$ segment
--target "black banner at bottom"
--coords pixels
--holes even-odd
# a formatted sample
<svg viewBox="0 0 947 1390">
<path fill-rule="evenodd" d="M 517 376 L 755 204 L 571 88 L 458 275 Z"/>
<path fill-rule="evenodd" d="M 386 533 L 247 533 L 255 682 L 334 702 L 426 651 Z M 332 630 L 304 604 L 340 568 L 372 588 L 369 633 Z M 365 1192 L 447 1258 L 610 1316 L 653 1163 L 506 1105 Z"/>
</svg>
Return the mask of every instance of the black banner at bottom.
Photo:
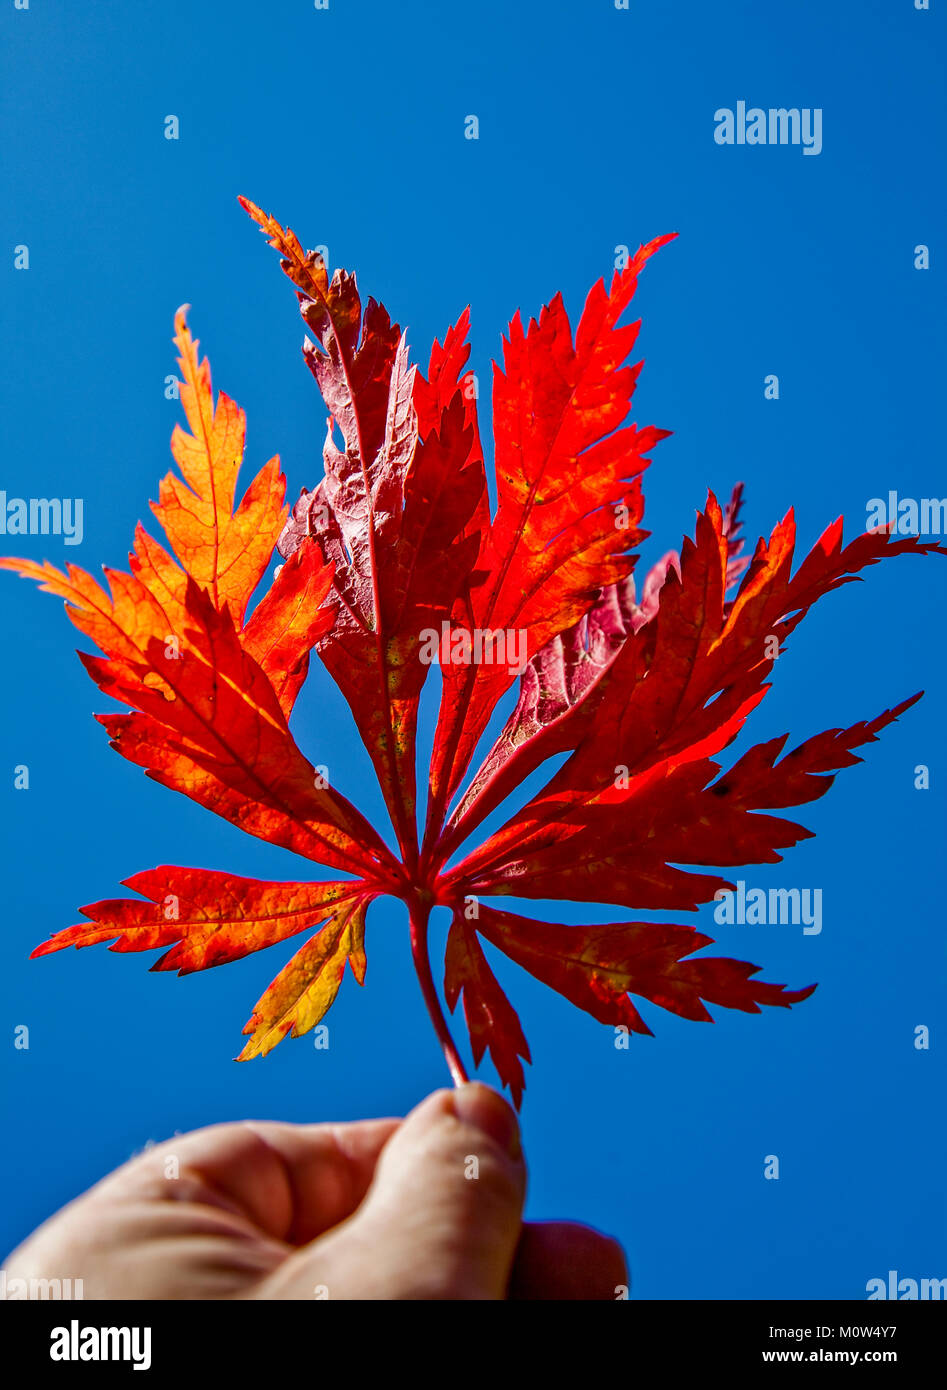
<svg viewBox="0 0 947 1390">
<path fill-rule="evenodd" d="M 333 1374 L 346 1374 L 348 1357 L 361 1382 L 376 1357 L 380 1370 L 391 1370 L 393 1357 L 405 1371 L 405 1340 L 415 1316 L 409 1304 L 390 1307 L 312 1300 L 313 1306 L 297 1302 L 77 1302 L 44 1300 L 3 1302 L 0 1321 L 6 1365 L 13 1356 L 28 1372 L 49 1367 L 65 1380 L 85 1370 L 164 1376 L 186 1372 L 268 1376 L 284 1384 L 299 1373 L 313 1373 L 330 1351 Z M 873 1366 L 936 1370 L 947 1329 L 946 1302 L 654 1302 L 631 1300 L 622 1307 L 577 1312 L 567 1320 L 559 1312 L 551 1335 L 524 1308 L 502 1330 L 522 1339 L 518 1353 L 536 1369 L 574 1340 L 581 1347 L 586 1333 L 605 1334 L 610 1340 L 583 1345 L 604 1375 L 611 1351 L 629 1365 L 658 1359 L 665 1371 L 755 1369 L 765 1373 L 771 1366 Z M 413 1355 L 431 1371 L 430 1352 L 454 1380 L 458 1369 L 453 1355 L 443 1364 L 444 1340 L 452 1341 L 453 1318 L 440 1305 L 436 1325 L 420 1314 Z M 454 1343 L 459 1361 L 476 1370 L 477 1355 L 467 1342 Z M 497 1329 L 491 1318 L 480 1326 L 493 1338 Z M 496 1367 L 497 1348 L 493 1342 L 487 1360 Z M 457 1324 L 462 1336 L 469 1337 L 468 1327 Z M 336 1343 L 339 1333 L 355 1333 Z M 622 1342 L 611 1341 L 620 1329 Z M 483 1311 L 468 1315 L 482 1320 Z"/>
</svg>

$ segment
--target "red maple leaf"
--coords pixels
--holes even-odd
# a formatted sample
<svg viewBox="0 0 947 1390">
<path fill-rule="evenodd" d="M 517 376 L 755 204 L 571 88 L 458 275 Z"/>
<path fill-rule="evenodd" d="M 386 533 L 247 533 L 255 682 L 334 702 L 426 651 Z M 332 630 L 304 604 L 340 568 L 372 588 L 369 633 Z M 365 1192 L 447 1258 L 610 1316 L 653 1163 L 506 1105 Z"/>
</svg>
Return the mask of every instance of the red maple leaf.
<svg viewBox="0 0 947 1390">
<path fill-rule="evenodd" d="M 650 1034 L 631 996 L 694 1020 L 710 1020 L 706 1003 L 752 1012 L 797 1003 L 813 991 L 757 981 L 754 964 L 696 954 L 712 942 L 692 926 L 642 921 L 576 926 L 535 921 L 481 902 L 507 895 L 689 912 L 733 886 L 718 869 L 774 861 L 810 831 L 773 813 L 821 797 L 842 769 L 919 695 L 868 721 L 815 736 L 785 755 L 785 736 L 751 748 L 730 766 L 720 757 L 765 695 L 776 658 L 814 601 L 886 556 L 945 549 L 876 529 L 843 546 L 841 520 L 831 524 L 793 574 L 795 528 L 791 512 L 749 558 L 741 556 L 739 485 L 724 510 L 710 494 L 693 537 L 651 569 L 638 595 L 632 575 L 643 514 L 641 476 L 665 431 L 626 424 L 641 365 L 627 366 L 639 325 L 622 323 L 644 264 L 670 237 L 656 239 L 589 294 L 574 335 L 559 295 L 526 327 L 514 317 L 493 382 L 497 508 L 489 501 L 464 315 L 432 349 L 426 376 L 409 363 L 406 338 L 372 298 L 363 306 L 353 276 L 304 251 L 292 232 L 241 199 L 279 253 L 312 335 L 304 354 L 329 410 L 324 478 L 287 513 L 278 459 L 266 463 L 236 504 L 245 417 L 223 393 L 214 404 L 210 374 L 179 310 L 175 326 L 188 431 L 175 427 L 171 447 L 182 476 L 167 475 L 154 508 L 175 556 L 138 527 L 128 573 L 107 569 L 108 591 L 77 567 L 1 560 L 66 599 L 68 616 L 104 655 L 81 657 L 95 682 L 131 712 L 99 716 L 117 752 L 250 833 L 346 875 L 328 882 L 274 883 L 167 865 L 124 881 L 138 896 L 85 906 L 86 923 L 59 932 L 32 954 L 108 941 L 113 951 L 163 950 L 153 968 L 187 973 L 223 963 L 317 927 L 255 1005 L 241 1059 L 264 1055 L 289 1032 L 298 1037 L 324 1017 L 348 964 L 362 983 L 366 910 L 383 893 L 405 901 L 420 986 L 455 1080 L 466 1079 L 431 977 L 426 931 L 433 906 L 451 908 L 444 993 L 452 1011 L 462 995 L 476 1065 L 486 1049 L 519 1106 L 529 1052 L 518 1017 L 492 972 L 481 938 L 601 1022 Z M 287 724 L 314 649 L 343 694 L 374 765 L 397 841 L 397 853 L 298 748 Z M 442 690 L 420 834 L 415 736 L 421 689 L 437 662 Z M 565 759 L 546 785 L 491 835 L 453 860 L 486 818 L 554 755 Z M 497 704 L 518 680 L 519 697 L 495 743 L 470 771 Z M 264 597 L 245 614 L 276 544 L 285 560 Z"/>
</svg>

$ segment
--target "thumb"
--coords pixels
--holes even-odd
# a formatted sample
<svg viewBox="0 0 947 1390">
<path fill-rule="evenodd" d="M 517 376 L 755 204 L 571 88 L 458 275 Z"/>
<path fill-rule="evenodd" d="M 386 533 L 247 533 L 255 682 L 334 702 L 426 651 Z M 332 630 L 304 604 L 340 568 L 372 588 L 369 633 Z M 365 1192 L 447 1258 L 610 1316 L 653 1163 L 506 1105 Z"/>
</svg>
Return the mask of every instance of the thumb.
<svg viewBox="0 0 947 1390">
<path fill-rule="evenodd" d="M 371 1188 L 355 1216 L 309 1248 L 306 1274 L 316 1275 L 320 1269 L 330 1298 L 504 1300 L 520 1233 L 526 1177 L 515 1113 L 498 1094 L 482 1084 L 472 1083 L 453 1091 L 436 1091 L 408 1115 L 381 1152 Z"/>
</svg>

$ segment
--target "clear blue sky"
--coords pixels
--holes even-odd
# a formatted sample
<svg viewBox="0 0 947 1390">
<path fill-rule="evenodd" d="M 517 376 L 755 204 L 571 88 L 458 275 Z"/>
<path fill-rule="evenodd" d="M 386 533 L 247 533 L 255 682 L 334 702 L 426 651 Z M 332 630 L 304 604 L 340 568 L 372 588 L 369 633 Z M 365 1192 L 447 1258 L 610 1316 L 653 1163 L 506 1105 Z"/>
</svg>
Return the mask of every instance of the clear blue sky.
<svg viewBox="0 0 947 1390">
<path fill-rule="evenodd" d="M 681 233 L 647 268 L 638 298 L 645 358 L 634 418 L 672 430 L 646 479 L 647 561 L 681 540 L 707 490 L 746 480 L 751 540 L 795 504 L 805 548 L 838 513 L 862 530 L 869 497 L 943 493 L 944 6 L 918 13 L 911 0 L 633 1 L 624 13 L 607 0 L 481 1 L 475 6 L 336 0 L 322 13 L 305 0 L 68 4 L 34 0 L 27 12 L 3 6 L 3 381 L 5 436 L 0 485 L 10 495 L 84 498 L 84 542 L 0 536 L 2 552 L 120 566 L 169 460 L 168 439 L 180 406 L 164 398 L 174 308 L 186 300 L 216 381 L 247 410 L 251 465 L 280 452 L 293 494 L 318 477 L 325 411 L 299 353 L 303 328 L 275 257 L 235 202 L 245 193 L 350 269 L 407 329 L 418 358 L 469 301 L 474 365 L 483 383 L 512 312 L 533 313 L 560 288 L 573 314 L 620 244 Z M 522 1120 L 532 1167 L 530 1215 L 576 1217 L 617 1233 L 630 1250 L 637 1297 L 861 1297 L 874 1275 L 944 1276 L 944 620 L 947 561 L 897 559 L 826 599 L 795 636 L 752 728 L 754 740 L 851 724 L 924 687 L 927 697 L 801 818 L 818 833 L 779 866 L 746 871 L 751 884 L 822 887 L 824 929 L 705 925 L 727 953 L 763 964 L 765 979 L 821 987 L 799 1008 L 696 1025 L 647 1008 L 656 1036 L 616 1052 L 611 1033 L 494 955 L 534 1050 Z M 5 855 L 1 1031 L 5 1126 L 0 1158 L 0 1245 L 7 1249 L 52 1209 L 148 1142 L 212 1121 L 253 1115 L 305 1120 L 402 1113 L 446 1076 L 412 973 L 404 912 L 395 902 L 372 908 L 366 989 L 348 979 L 329 1017 L 330 1050 L 287 1040 L 266 1061 L 235 1065 L 242 1023 L 292 945 L 181 980 L 100 948 L 28 962 L 29 949 L 134 872 L 169 862 L 289 879 L 302 867 L 285 852 L 250 839 L 115 756 L 91 714 L 108 706 L 81 670 L 59 601 L 0 575 L 5 661 L 0 760 Z M 294 718 L 303 750 L 331 746 L 338 786 L 372 814 L 380 804 L 344 703 L 318 668 Z M 713 139 L 715 110 L 740 102 L 823 110 L 823 149 L 720 146 Z M 610 920 L 616 910 L 547 909 L 561 920 Z M 30 270 L 13 270 L 13 246 L 29 245 Z M 916 244 L 931 245 L 931 269 L 914 269 Z M 780 400 L 763 400 L 766 374 L 780 376 Z M 26 763 L 30 790 L 13 790 L 13 766 Z M 931 789 L 914 790 L 913 769 L 930 765 Z M 18 1024 L 30 1027 L 30 1051 L 13 1049 Z M 763 1180 L 768 1154 L 780 1157 L 780 1180 Z M 166 115 L 180 117 L 180 140 L 164 139 Z M 931 1028 L 930 1050 L 914 1049 L 915 1027 Z M 480 140 L 463 139 L 468 114 L 480 118 Z"/>
</svg>

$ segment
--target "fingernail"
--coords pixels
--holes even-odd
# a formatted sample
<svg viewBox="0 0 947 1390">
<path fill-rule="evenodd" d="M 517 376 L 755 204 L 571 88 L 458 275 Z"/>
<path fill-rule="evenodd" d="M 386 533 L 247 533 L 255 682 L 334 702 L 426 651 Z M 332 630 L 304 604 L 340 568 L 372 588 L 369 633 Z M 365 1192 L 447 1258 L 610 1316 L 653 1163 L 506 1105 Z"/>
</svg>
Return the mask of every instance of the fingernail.
<svg viewBox="0 0 947 1390">
<path fill-rule="evenodd" d="M 481 1083 L 473 1082 L 457 1088 L 453 1094 L 454 1110 L 459 1119 L 483 1131 L 506 1151 L 511 1158 L 518 1160 L 522 1154 L 518 1121 L 513 1110 L 499 1094 Z"/>
</svg>

